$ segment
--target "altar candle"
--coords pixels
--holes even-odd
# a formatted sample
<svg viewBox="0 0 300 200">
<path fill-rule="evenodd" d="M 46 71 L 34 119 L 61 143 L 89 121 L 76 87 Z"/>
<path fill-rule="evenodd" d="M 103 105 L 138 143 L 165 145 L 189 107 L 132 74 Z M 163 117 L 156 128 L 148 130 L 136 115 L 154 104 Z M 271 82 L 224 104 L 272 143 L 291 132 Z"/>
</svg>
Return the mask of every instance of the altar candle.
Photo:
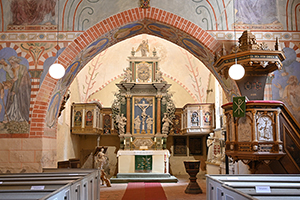
<svg viewBox="0 0 300 200">
<path fill-rule="evenodd" d="M 156 136 L 154 139 L 154 142 L 156 142 Z"/>
<path fill-rule="evenodd" d="M 130 137 L 130 142 L 132 142 L 132 137 Z"/>
</svg>

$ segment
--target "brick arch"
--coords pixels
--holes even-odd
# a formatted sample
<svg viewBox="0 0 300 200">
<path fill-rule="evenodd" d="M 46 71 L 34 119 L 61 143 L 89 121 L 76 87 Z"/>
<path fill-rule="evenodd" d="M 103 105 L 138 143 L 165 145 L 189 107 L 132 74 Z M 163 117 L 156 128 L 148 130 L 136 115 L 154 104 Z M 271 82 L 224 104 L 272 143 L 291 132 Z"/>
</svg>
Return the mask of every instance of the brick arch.
<svg viewBox="0 0 300 200">
<path fill-rule="evenodd" d="M 188 35 L 206 47 L 211 55 L 221 48 L 221 44 L 207 32 L 195 24 L 175 14 L 156 8 L 152 7 L 148 9 L 136 8 L 125 11 L 112 16 L 99 22 L 80 35 L 71 43 L 67 47 L 58 58 L 58 62 L 62 64 L 66 69 L 75 60 L 76 56 L 90 44 L 95 41 L 101 36 L 115 29 L 130 23 L 140 20 L 150 19 L 170 26 L 180 32 Z M 52 93 L 58 81 L 53 79 L 47 74 L 41 86 L 33 107 L 30 131 L 30 137 L 43 137 L 43 133 L 45 126 L 45 121 L 46 113 Z M 163 39 L 169 40 L 167 37 Z"/>
</svg>

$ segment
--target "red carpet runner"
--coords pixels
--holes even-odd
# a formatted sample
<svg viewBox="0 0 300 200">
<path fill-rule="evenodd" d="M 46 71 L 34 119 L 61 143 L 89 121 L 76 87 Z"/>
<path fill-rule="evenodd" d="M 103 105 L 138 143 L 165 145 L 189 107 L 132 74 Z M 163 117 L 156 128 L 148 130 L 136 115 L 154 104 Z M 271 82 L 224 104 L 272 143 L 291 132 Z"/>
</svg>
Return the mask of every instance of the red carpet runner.
<svg viewBox="0 0 300 200">
<path fill-rule="evenodd" d="M 166 196 L 162 187 L 160 183 L 151 183 L 145 182 L 147 183 L 141 182 L 131 182 L 133 183 L 128 183 L 126 190 L 122 199 L 123 200 L 167 200 Z"/>
</svg>

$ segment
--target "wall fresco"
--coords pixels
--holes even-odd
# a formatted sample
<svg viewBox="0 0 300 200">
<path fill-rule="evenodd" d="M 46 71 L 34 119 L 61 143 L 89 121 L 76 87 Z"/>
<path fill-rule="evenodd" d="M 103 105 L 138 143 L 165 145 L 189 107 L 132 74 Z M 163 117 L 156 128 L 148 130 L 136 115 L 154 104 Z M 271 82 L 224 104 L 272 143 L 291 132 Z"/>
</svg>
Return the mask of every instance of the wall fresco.
<svg viewBox="0 0 300 200">
<path fill-rule="evenodd" d="M 31 1 L 25 0 L 12 0 L 11 2 L 10 9 L 12 13 L 12 25 L 36 25 L 47 24 L 45 25 L 55 24 L 54 18 L 55 16 L 55 8 L 57 0 L 29 0 Z"/>
<path fill-rule="evenodd" d="M 294 50 L 290 48 L 283 48 L 286 58 L 287 59 L 283 61 L 283 66 L 282 70 L 278 70 L 274 72 L 274 78 L 272 81 L 272 95 L 274 100 L 278 100 L 283 101 L 298 122 L 299 124 L 300 122 L 300 100 L 299 102 L 300 96 L 300 82 L 299 84 L 300 76 L 300 63 L 296 61 L 296 54 Z"/>
<path fill-rule="evenodd" d="M 18 57 L 16 51 L 11 48 L 5 48 L 0 51 L 0 97 L 1 95 L 0 104 L 0 133 L 27 133 L 29 130 L 29 112 L 30 102 L 31 84 L 30 75 L 28 72 L 28 63 L 26 59 L 22 57 Z"/>
</svg>

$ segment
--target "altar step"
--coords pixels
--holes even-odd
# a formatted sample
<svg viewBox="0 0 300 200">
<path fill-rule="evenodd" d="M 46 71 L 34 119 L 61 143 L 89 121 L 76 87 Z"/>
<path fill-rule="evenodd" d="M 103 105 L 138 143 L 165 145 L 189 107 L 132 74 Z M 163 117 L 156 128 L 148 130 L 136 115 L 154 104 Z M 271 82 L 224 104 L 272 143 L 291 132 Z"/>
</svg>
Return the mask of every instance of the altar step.
<svg viewBox="0 0 300 200">
<path fill-rule="evenodd" d="M 174 176 L 172 176 L 168 173 L 118 173 L 116 177 L 114 177 L 110 178 L 111 183 L 119 183 L 138 182 L 152 182 L 171 183 L 177 183 L 178 181 L 178 179 Z"/>
</svg>

